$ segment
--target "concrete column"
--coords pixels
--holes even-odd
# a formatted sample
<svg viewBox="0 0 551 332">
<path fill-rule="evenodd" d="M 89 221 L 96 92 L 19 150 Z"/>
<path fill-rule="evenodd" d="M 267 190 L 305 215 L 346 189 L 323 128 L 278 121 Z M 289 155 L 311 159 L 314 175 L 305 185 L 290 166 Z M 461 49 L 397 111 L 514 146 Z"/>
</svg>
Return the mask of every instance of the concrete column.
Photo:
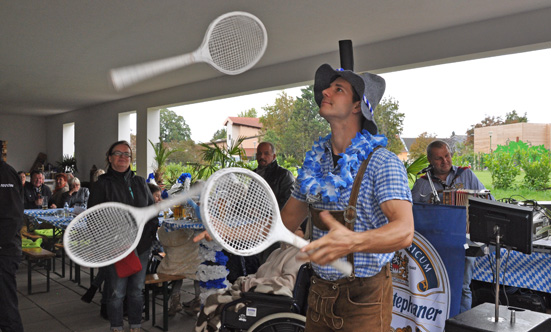
<svg viewBox="0 0 551 332">
<path fill-rule="evenodd" d="M 139 109 L 137 112 L 137 135 L 136 140 L 138 158 L 136 168 L 137 172 L 136 173 L 141 176 L 147 178 L 148 174 L 152 172 L 154 156 L 154 150 L 149 141 L 150 140 L 154 143 L 158 143 L 160 134 L 160 111 L 157 107 L 152 109 Z"/>
</svg>

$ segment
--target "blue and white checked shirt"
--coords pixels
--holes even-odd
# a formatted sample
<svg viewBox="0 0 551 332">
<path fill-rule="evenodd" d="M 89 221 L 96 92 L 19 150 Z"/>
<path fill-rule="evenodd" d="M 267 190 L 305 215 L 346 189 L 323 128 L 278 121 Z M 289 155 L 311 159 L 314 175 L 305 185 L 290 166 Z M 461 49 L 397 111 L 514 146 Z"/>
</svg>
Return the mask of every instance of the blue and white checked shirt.
<svg viewBox="0 0 551 332">
<path fill-rule="evenodd" d="M 366 170 L 360 189 L 356 208 L 358 217 L 354 227 L 354 232 L 359 232 L 379 228 L 388 223 L 388 220 L 380 208 L 380 204 L 388 200 L 403 200 L 412 201 L 411 192 L 408 185 L 408 180 L 405 167 L 395 154 L 385 149 L 378 149 L 373 155 Z M 360 252 L 354 254 L 355 273 L 357 277 L 369 277 L 378 273 L 393 257 L 394 253 L 377 254 Z M 328 210 L 343 210 L 348 206 L 352 185 L 346 190 L 341 192 L 338 202 L 330 203 L 317 202 L 312 204 L 314 208 Z M 316 274 L 325 280 L 335 280 L 346 277 L 330 265 L 323 266 L 312 264 Z M 321 162 L 322 173 L 325 175 L 334 170 L 332 157 L 331 142 L 326 142 L 325 153 Z M 300 194 L 300 183 L 297 179 L 292 195 L 295 199 L 306 202 L 306 195 Z M 328 233 L 313 226 L 313 241 Z M 351 175 L 355 178 L 357 171 L 352 171 Z M 344 256 L 341 260 L 347 260 Z"/>
</svg>

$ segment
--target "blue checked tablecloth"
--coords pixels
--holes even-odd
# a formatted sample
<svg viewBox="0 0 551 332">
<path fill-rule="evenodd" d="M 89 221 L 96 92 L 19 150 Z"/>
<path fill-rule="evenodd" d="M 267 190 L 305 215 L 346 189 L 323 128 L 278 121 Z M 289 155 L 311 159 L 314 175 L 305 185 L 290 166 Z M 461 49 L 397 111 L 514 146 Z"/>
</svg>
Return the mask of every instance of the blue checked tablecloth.
<svg viewBox="0 0 551 332">
<path fill-rule="evenodd" d="M 508 255 L 506 249 L 501 248 L 500 283 L 505 285 L 531 289 L 548 293 L 551 293 L 551 255 L 547 253 L 533 252 L 530 256 L 516 251 L 511 251 Z M 476 261 L 476 267 L 473 275 L 473 279 L 492 283 L 495 272 L 495 251 L 489 255 L 478 257 Z"/>
<path fill-rule="evenodd" d="M 45 222 L 50 224 L 58 228 L 62 229 L 66 229 L 69 224 L 74 218 L 74 216 L 67 217 L 53 216 L 36 216 L 38 217 L 33 217 L 40 222 Z"/>
<path fill-rule="evenodd" d="M 67 217 L 62 216 L 64 209 L 49 209 L 45 210 L 33 209 L 28 209 L 24 210 L 24 214 L 28 216 L 31 222 L 40 223 L 46 222 L 58 228 L 63 229 L 67 227 L 74 217 L 74 215 Z M 69 208 L 69 212 L 73 212 L 73 208 Z"/>
<path fill-rule="evenodd" d="M 204 226 L 203 225 L 200 221 L 196 220 L 183 220 L 165 219 L 159 218 L 160 224 L 160 225 L 164 225 L 167 230 L 170 231 L 174 231 L 180 229 L 185 229 L 204 230 Z"/>
<path fill-rule="evenodd" d="M 57 209 L 48 209 L 44 210 L 40 209 L 28 209 L 24 210 L 24 214 L 30 217 L 49 216 L 56 216 L 62 213 L 64 210 L 63 208 L 59 208 Z M 73 213 L 73 208 L 69 208 L 69 212 Z"/>
</svg>

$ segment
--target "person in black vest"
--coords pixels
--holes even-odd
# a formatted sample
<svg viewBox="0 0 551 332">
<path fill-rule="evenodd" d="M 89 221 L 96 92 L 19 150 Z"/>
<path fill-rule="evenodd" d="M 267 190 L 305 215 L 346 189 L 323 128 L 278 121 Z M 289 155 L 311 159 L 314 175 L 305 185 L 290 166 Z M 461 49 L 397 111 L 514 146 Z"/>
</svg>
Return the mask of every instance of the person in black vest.
<svg viewBox="0 0 551 332">
<path fill-rule="evenodd" d="M 16 171 L 13 168 L 0 158 L 0 330 L 8 332 L 23 332 L 23 327 L 18 307 L 18 303 L 16 279 L 16 273 L 18 269 L 22 254 L 20 230 L 23 224 L 23 191 L 22 182 Z"/>
</svg>

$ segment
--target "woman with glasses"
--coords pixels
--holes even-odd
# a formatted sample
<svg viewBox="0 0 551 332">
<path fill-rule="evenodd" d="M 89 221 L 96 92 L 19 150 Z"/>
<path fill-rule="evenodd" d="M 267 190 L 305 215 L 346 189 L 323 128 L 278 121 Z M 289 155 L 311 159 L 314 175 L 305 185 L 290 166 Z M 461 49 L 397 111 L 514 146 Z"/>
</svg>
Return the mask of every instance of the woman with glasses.
<svg viewBox="0 0 551 332">
<path fill-rule="evenodd" d="M 142 267 L 140 271 L 126 277 L 119 277 L 120 271 L 113 265 L 102 268 L 106 278 L 105 292 L 108 296 L 107 303 L 107 311 L 112 331 L 124 331 L 123 322 L 123 302 L 126 297 L 128 318 L 131 332 L 141 331 L 141 324 L 143 305 L 143 291 L 145 284 L 146 269 L 152 242 L 155 236 L 158 225 L 158 218 L 152 218 L 145 226 L 141 239 L 135 251 L 138 257 Z M 119 141 L 112 144 L 106 154 L 107 170 L 92 187 L 88 203 L 89 208 L 104 202 L 118 202 L 138 207 L 144 207 L 154 204 L 154 200 L 144 178 L 138 176 L 131 170 L 132 152 L 130 144 L 126 141 Z"/>
</svg>

